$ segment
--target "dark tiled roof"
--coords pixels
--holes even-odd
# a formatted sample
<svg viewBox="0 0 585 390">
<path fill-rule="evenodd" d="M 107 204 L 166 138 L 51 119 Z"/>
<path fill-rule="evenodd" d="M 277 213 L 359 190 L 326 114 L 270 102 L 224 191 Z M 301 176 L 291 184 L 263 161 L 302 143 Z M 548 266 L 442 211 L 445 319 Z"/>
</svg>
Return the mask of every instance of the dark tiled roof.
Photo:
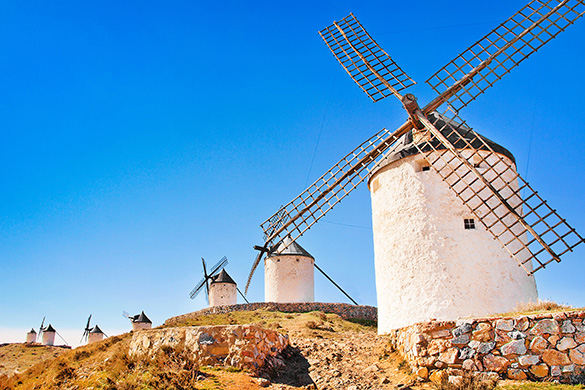
<svg viewBox="0 0 585 390">
<path fill-rule="evenodd" d="M 36 335 L 36 332 L 32 327 L 30 332 L 29 330 L 29 333 L 35 333 Z"/>
<path fill-rule="evenodd" d="M 44 329 L 44 332 L 56 332 L 54 328 L 53 328 L 51 324 L 49 324 L 47 328 Z"/>
<path fill-rule="evenodd" d="M 467 126 L 458 123 L 435 112 L 428 114 L 429 119 L 441 133 L 451 141 L 457 149 L 469 149 L 469 147 L 464 141 L 460 140 L 459 135 L 467 141 L 475 148 L 482 150 L 488 150 L 483 143 L 482 140 L 495 152 L 508 157 L 515 163 L 515 159 L 512 153 L 502 146 L 487 138 L 479 134 Z M 413 137 L 412 130 L 399 139 L 393 147 L 390 153 L 383 160 L 378 169 L 388 164 L 409 156 L 419 154 L 419 151 L 413 142 Z M 446 148 L 435 139 L 432 142 L 434 147 L 440 150 Z M 428 146 L 424 150 L 431 150 Z M 457 134 L 453 134 L 454 130 Z"/>
<path fill-rule="evenodd" d="M 271 257 L 285 255 L 292 255 L 309 257 L 313 259 L 315 258 L 295 241 L 291 243 L 292 239 L 288 236 L 283 239 L 283 241 L 278 245 L 279 246 L 270 252 L 269 251 L 268 257 Z M 284 246 L 289 245 L 284 249 L 280 249 L 286 247 Z"/>
<path fill-rule="evenodd" d="M 230 283 L 235 285 L 236 283 L 229 275 L 225 270 L 226 269 L 222 269 L 220 273 L 216 275 L 211 278 L 212 279 L 211 283 Z"/>
<path fill-rule="evenodd" d="M 143 310 L 141 313 L 142 314 L 133 317 L 133 321 L 131 322 L 142 323 L 152 323 L 152 322 L 145 314 Z"/>
<path fill-rule="evenodd" d="M 97 324 L 90 330 L 89 334 L 90 333 L 97 334 L 103 334 L 103 331 L 101 330 Z"/>
</svg>

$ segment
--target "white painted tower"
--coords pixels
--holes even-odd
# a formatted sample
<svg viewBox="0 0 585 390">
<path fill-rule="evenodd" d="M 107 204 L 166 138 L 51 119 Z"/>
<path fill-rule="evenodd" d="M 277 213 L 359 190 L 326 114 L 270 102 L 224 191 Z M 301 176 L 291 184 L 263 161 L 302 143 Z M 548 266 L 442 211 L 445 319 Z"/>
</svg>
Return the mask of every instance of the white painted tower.
<svg viewBox="0 0 585 390">
<path fill-rule="evenodd" d="M 291 243 L 290 237 L 286 237 L 276 250 L 272 251 L 265 259 L 265 302 L 287 303 L 296 302 L 314 302 L 314 258 L 295 241 Z M 281 249 L 288 245 L 285 249 Z"/>
<path fill-rule="evenodd" d="M 235 282 L 223 268 L 220 273 L 212 277 L 209 289 L 209 307 L 227 305 L 233 305 L 237 304 L 237 286 Z"/>
<path fill-rule="evenodd" d="M 510 311 L 517 303 L 537 300 L 536 283 L 499 244 L 432 168 L 426 162 L 414 146 L 411 132 L 397 142 L 403 146 L 386 157 L 384 162 L 371 174 L 368 185 L 371 193 L 378 311 L 378 332 L 382 334 L 398 328 L 429 319 L 452 320 L 460 317 L 479 316 Z M 482 136 L 491 148 L 510 163 L 515 164 L 513 155 L 506 149 Z M 498 156 L 487 150 L 480 153 L 492 163 L 498 160 Z M 517 179 L 503 176 L 514 188 L 518 188 Z M 463 156 L 470 158 L 472 150 L 460 150 Z M 489 181 L 490 173 L 485 170 L 485 174 Z M 475 185 L 481 188 L 479 181 Z"/>
<path fill-rule="evenodd" d="M 145 314 L 143 310 L 142 313 L 131 318 L 132 324 L 132 330 L 135 331 L 147 329 L 151 329 L 152 327 L 152 322 Z"/>
<path fill-rule="evenodd" d="M 26 343 L 31 344 L 36 342 L 37 334 L 35 330 L 33 329 L 32 329 L 27 333 L 26 342 Z"/>
<path fill-rule="evenodd" d="M 42 344 L 44 345 L 53 346 L 54 344 L 55 336 L 56 332 L 54 328 L 53 328 L 51 324 L 49 324 L 47 328 L 43 330 L 42 335 Z"/>
<path fill-rule="evenodd" d="M 100 329 L 98 325 L 96 325 L 89 331 L 88 336 L 88 344 L 99 341 L 103 340 L 104 336 L 104 332 Z"/>
</svg>

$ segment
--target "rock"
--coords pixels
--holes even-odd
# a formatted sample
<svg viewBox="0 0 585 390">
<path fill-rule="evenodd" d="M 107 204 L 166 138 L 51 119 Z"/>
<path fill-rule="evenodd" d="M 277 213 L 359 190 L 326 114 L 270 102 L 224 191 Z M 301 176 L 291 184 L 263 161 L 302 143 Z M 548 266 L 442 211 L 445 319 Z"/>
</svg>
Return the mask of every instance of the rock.
<svg viewBox="0 0 585 390">
<path fill-rule="evenodd" d="M 575 371 L 575 366 L 574 364 L 570 364 L 572 365 L 562 366 L 562 373 L 574 373 Z"/>
<path fill-rule="evenodd" d="M 393 387 L 395 388 L 393 389 L 398 390 L 409 390 L 411 389 L 410 385 L 406 384 L 399 384 Z"/>
<path fill-rule="evenodd" d="M 539 378 L 543 378 L 547 376 L 548 376 L 548 367 L 546 364 L 542 363 L 541 364 L 535 365 L 529 368 L 529 371 L 535 376 Z"/>
<path fill-rule="evenodd" d="M 574 333 L 574 338 L 577 343 L 577 344 L 581 344 L 585 343 L 585 333 L 576 333 L 575 335 Z"/>
<path fill-rule="evenodd" d="M 540 362 L 540 356 L 536 355 L 524 355 L 518 357 L 518 362 L 520 366 L 525 367 L 526 367 L 537 364 Z"/>
<path fill-rule="evenodd" d="M 500 356 L 496 356 L 492 354 L 487 354 L 483 359 L 484 369 L 489 371 L 502 372 L 507 368 L 510 363 L 506 358 Z"/>
<path fill-rule="evenodd" d="M 509 368 L 507 371 L 507 376 L 509 379 L 516 380 L 525 380 L 528 378 L 527 377 L 526 373 L 522 370 L 521 369 Z"/>
<path fill-rule="evenodd" d="M 452 331 L 453 337 L 455 337 L 455 338 L 467 333 L 471 332 L 472 328 L 471 324 L 467 323 L 465 323 L 460 326 L 456 328 Z"/>
<path fill-rule="evenodd" d="M 560 351 L 564 351 L 568 349 L 571 349 L 577 346 L 577 344 L 573 338 L 571 337 L 566 337 L 568 336 L 564 337 L 557 343 L 556 348 Z"/>
<path fill-rule="evenodd" d="M 450 340 L 452 345 L 465 345 L 469 343 L 470 339 L 470 335 L 468 334 L 462 334 L 464 335 L 457 336 Z"/>
<path fill-rule="evenodd" d="M 469 347 L 463 347 L 459 352 L 458 359 L 463 360 L 469 359 L 473 357 L 475 354 L 475 350 Z"/>
<path fill-rule="evenodd" d="M 500 348 L 501 353 L 505 356 L 514 355 L 522 355 L 526 353 L 527 351 L 524 340 L 520 339 L 521 340 L 516 340 L 512 341 L 507 344 L 506 344 Z"/>
<path fill-rule="evenodd" d="M 534 352 L 539 354 L 543 352 L 547 347 L 548 345 L 548 341 L 542 337 L 540 336 L 536 336 L 531 342 L 529 346 L 530 350 Z"/>
<path fill-rule="evenodd" d="M 580 365 L 585 365 L 585 344 L 582 344 L 577 347 L 569 351 L 570 360 L 575 364 Z"/>
<path fill-rule="evenodd" d="M 556 377 L 556 376 L 560 376 L 562 372 L 561 373 L 561 368 L 558 366 L 551 366 L 550 369 L 551 376 Z"/>
<path fill-rule="evenodd" d="M 390 383 L 390 380 L 385 376 L 383 376 L 380 380 L 380 384 L 385 384 Z"/>
<path fill-rule="evenodd" d="M 496 321 L 496 326 L 495 326 L 497 330 L 508 331 L 512 331 L 514 328 L 514 321 L 511 319 L 501 319 Z"/>
<path fill-rule="evenodd" d="M 444 338 L 450 336 L 451 332 L 447 329 L 441 329 L 443 330 L 438 330 L 430 332 L 430 334 L 433 339 L 438 338 Z"/>
<path fill-rule="evenodd" d="M 367 372 L 376 372 L 380 370 L 378 366 L 375 364 L 372 365 L 368 367 L 363 371 Z"/>
<path fill-rule="evenodd" d="M 493 331 L 491 325 L 488 323 L 479 323 L 476 327 L 471 336 L 472 340 L 483 342 L 487 342 L 492 340 L 493 338 Z"/>
<path fill-rule="evenodd" d="M 547 340 L 552 347 L 556 346 L 557 343 L 560 339 L 560 337 L 556 335 L 550 335 Z"/>
<path fill-rule="evenodd" d="M 567 365 L 572 363 L 569 358 L 566 354 L 553 349 L 546 349 L 542 354 L 542 358 L 543 362 L 551 366 L 554 365 Z"/>
<path fill-rule="evenodd" d="M 568 320 L 564 320 L 561 326 L 561 332 L 566 334 L 568 333 L 570 334 L 575 332 L 575 330 L 576 330 L 571 321 L 571 320 L 566 319 Z"/>
<path fill-rule="evenodd" d="M 258 377 L 257 382 L 260 387 L 269 387 L 271 384 L 272 383 L 268 380 L 264 378 L 259 378 Z"/>
<path fill-rule="evenodd" d="M 424 379 L 428 379 L 429 373 L 428 368 L 426 367 L 419 367 L 415 372 L 415 374 L 419 377 Z"/>
<path fill-rule="evenodd" d="M 523 333 L 517 330 L 512 330 L 514 331 L 508 332 L 508 336 L 512 339 L 514 340 L 518 340 L 526 338 L 526 334 Z"/>
<path fill-rule="evenodd" d="M 444 370 L 438 370 L 433 372 L 432 372 L 429 377 L 430 381 L 434 383 L 438 386 L 440 386 L 440 385 L 448 380 L 448 373 Z"/>
<path fill-rule="evenodd" d="M 538 321 L 534 327 L 530 331 L 531 334 L 541 335 L 548 334 L 556 334 L 560 332 L 560 328 L 556 320 L 550 319 L 543 319 Z"/>
<path fill-rule="evenodd" d="M 468 371 L 473 371 L 477 369 L 477 367 L 475 364 L 474 360 L 470 359 L 467 359 L 463 361 L 462 365 L 462 369 Z"/>
<path fill-rule="evenodd" d="M 477 352 L 480 354 L 486 354 L 493 350 L 496 346 L 496 342 L 495 341 L 491 342 L 481 343 L 481 345 L 477 348 Z"/>
<path fill-rule="evenodd" d="M 451 348 L 446 351 L 440 354 L 439 356 L 439 360 L 447 364 L 452 364 L 456 362 L 459 351 L 455 348 Z"/>
<path fill-rule="evenodd" d="M 530 321 L 528 318 L 529 317 L 521 317 L 516 319 L 515 328 L 515 329 L 520 331 L 522 332 L 526 331 L 529 327 Z"/>
<path fill-rule="evenodd" d="M 451 347 L 451 344 L 449 340 L 437 339 L 435 339 L 430 341 L 427 347 L 427 350 L 430 355 L 436 355 L 443 352 L 449 347 Z"/>
<path fill-rule="evenodd" d="M 347 390 L 356 390 L 358 389 L 356 385 L 352 385 L 348 387 L 347 386 Z"/>
</svg>

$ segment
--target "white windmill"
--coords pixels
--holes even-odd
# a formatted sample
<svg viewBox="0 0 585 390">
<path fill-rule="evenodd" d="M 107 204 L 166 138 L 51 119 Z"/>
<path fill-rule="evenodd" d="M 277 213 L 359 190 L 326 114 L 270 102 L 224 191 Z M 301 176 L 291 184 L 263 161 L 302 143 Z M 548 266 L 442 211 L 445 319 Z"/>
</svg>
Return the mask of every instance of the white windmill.
<svg viewBox="0 0 585 390">
<path fill-rule="evenodd" d="M 408 114 L 408 120 L 395 131 L 382 130 L 353 150 L 308 188 L 262 224 L 265 235 L 265 243 L 252 266 L 246 290 L 264 253 L 289 246 L 362 182 L 368 178 L 372 201 L 376 278 L 379 312 L 379 333 L 431 318 L 454 319 L 460 316 L 481 315 L 509 309 L 519 302 L 537 298 L 533 274 L 583 242 L 583 238 L 540 197 L 516 171 L 513 156 L 504 148 L 471 130 L 459 116 L 461 110 L 524 60 L 570 25 L 585 12 L 585 0 L 534 0 L 465 51 L 426 81 L 439 96 L 420 109 L 413 94 L 400 95 L 400 91 L 414 84 L 396 63 L 379 47 L 352 14 L 319 33 L 340 63 L 356 83 L 376 102 L 392 94 L 399 99 Z M 283 244 L 286 237 L 291 237 L 290 243 Z"/>
</svg>

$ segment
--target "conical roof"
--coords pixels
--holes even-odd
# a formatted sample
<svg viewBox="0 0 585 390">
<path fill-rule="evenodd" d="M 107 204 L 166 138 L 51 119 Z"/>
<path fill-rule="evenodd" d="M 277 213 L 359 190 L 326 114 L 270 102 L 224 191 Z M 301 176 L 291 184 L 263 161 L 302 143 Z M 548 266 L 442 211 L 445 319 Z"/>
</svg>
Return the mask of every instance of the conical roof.
<svg viewBox="0 0 585 390">
<path fill-rule="evenodd" d="M 286 236 L 278 246 L 278 247 L 269 252 L 268 257 L 280 256 L 285 255 L 292 255 L 309 257 L 313 259 L 315 258 L 295 241 L 293 242 L 290 236 Z"/>
<path fill-rule="evenodd" d="M 51 324 L 49 324 L 47 328 L 44 329 L 44 332 L 56 332 L 54 328 L 53 328 Z"/>
<path fill-rule="evenodd" d="M 30 328 L 32 329 L 27 333 L 32 333 L 36 334 L 36 332 L 34 328 Z"/>
<path fill-rule="evenodd" d="M 103 334 L 103 331 L 99 328 L 100 327 L 96 324 L 90 331 L 89 333 L 96 334 Z"/>
<path fill-rule="evenodd" d="M 229 275 L 225 270 L 226 269 L 222 269 L 220 273 L 216 275 L 211 278 L 212 279 L 211 283 L 228 283 L 236 285 L 236 283 Z"/>
<path fill-rule="evenodd" d="M 134 317 L 133 322 L 140 323 L 152 323 L 152 322 L 145 314 L 143 310 L 140 315 Z"/>
<path fill-rule="evenodd" d="M 433 112 L 428 115 L 429 119 L 442 134 L 452 142 L 457 149 L 469 149 L 467 142 L 475 148 L 481 150 L 490 150 L 484 145 L 483 141 L 495 152 L 508 157 L 515 163 L 515 159 L 512 153 L 502 146 L 484 136 L 480 135 L 469 127 L 447 118 L 437 112 Z M 406 157 L 420 153 L 414 143 L 412 130 L 399 139 L 375 171 L 391 163 Z M 431 142 L 433 147 L 438 150 L 446 149 L 435 137 Z M 423 151 L 432 151 L 431 146 L 423 147 Z M 462 137 L 465 141 L 461 140 Z"/>
</svg>

